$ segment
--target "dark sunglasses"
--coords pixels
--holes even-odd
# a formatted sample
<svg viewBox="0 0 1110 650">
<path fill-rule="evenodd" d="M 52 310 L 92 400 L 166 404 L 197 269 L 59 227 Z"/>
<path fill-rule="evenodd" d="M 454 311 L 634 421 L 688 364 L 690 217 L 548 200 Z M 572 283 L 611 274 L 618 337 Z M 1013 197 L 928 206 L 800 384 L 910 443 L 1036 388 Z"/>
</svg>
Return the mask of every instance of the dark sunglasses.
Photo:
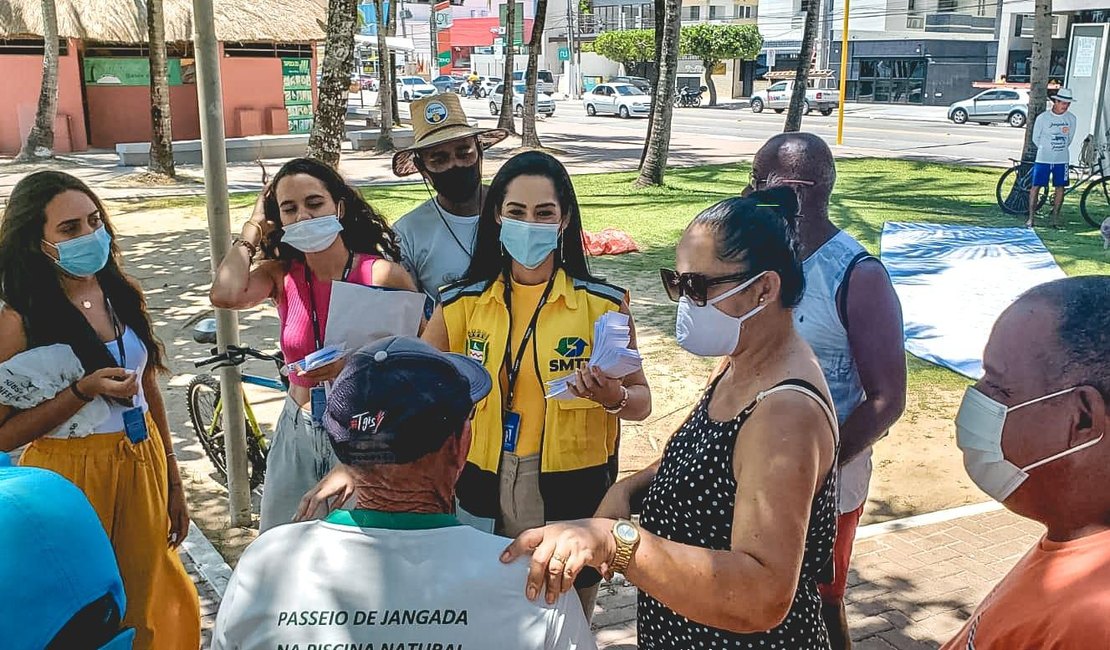
<svg viewBox="0 0 1110 650">
<path fill-rule="evenodd" d="M 679 274 L 674 270 L 665 268 L 660 270 L 661 278 L 666 292 L 670 300 L 675 302 L 679 301 L 680 297 L 685 296 L 697 306 L 704 306 L 707 302 L 710 287 L 731 282 L 740 282 L 751 278 L 751 273 L 739 273 L 715 277 L 711 277 L 697 273 L 687 273 Z"/>
</svg>

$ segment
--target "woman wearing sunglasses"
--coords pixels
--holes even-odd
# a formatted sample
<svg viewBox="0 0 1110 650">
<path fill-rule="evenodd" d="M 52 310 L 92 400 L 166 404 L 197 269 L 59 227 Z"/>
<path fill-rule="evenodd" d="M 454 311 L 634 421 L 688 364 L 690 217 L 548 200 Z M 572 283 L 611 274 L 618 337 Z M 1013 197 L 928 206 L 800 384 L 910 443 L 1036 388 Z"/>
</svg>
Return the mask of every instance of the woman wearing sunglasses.
<svg viewBox="0 0 1110 650">
<path fill-rule="evenodd" d="M 812 351 L 794 330 L 791 311 L 803 294 L 803 274 L 794 249 L 793 221 L 798 202 L 791 189 L 774 189 L 724 201 L 704 211 L 688 226 L 676 250 L 676 270 L 662 272 L 667 294 L 679 303 L 675 333 L 681 346 L 698 356 L 730 358 L 728 368 L 710 383 L 699 403 L 669 442 L 660 461 L 613 486 L 593 519 L 560 523 L 522 533 L 503 555 L 504 562 L 532 552 L 532 561 L 525 592 L 530 599 L 545 591 L 548 602 L 567 589 L 583 566 L 621 573 L 639 588 L 638 627 L 640 648 L 789 648 L 799 650 L 830 648 L 816 585 L 829 569 L 835 531 L 837 430 L 823 376 Z M 639 527 L 629 520 L 631 502 L 644 499 Z"/>
<path fill-rule="evenodd" d="M 473 422 L 474 436 L 467 463 L 456 487 L 461 519 L 480 528 L 511 536 L 543 523 L 591 516 L 611 485 L 610 461 L 616 454 L 620 419 L 643 420 L 650 414 L 651 396 L 642 370 L 622 379 L 612 379 L 588 367 L 595 322 L 608 311 L 628 312 L 627 292 L 592 277 L 584 254 L 580 211 L 570 178 L 562 164 L 547 154 L 528 151 L 509 160 L 495 176 L 489 188 L 478 230 L 475 254 L 466 278 L 442 294 L 443 302 L 430 321 L 424 338 L 441 349 L 468 355 L 484 363 L 493 377 L 500 377 L 489 397 L 478 405 Z M 546 382 L 573 374 L 573 399 L 545 399 Z M 592 571 L 578 582 L 587 617 L 591 614 L 600 576 Z"/>
</svg>

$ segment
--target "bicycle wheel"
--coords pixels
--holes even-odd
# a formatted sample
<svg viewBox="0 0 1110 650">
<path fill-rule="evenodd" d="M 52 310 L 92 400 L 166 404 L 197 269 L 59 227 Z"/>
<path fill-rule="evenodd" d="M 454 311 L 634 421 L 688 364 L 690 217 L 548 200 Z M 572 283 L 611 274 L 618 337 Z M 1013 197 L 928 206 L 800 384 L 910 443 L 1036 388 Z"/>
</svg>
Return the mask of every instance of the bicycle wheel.
<svg viewBox="0 0 1110 650">
<path fill-rule="evenodd" d="M 1110 217 L 1110 177 L 1104 177 L 1091 181 L 1084 190 L 1080 203 L 1080 212 L 1084 220 L 1092 227 L 1098 229 L 1105 220 Z"/>
<path fill-rule="evenodd" d="M 226 482 L 227 470 L 225 442 L 221 422 L 213 422 L 217 406 L 220 402 L 220 385 L 218 379 L 210 375 L 198 375 L 191 380 L 187 388 L 187 410 L 194 430 L 203 449 L 217 471 Z M 260 447 L 249 421 L 245 421 L 251 490 L 257 487 L 264 481 L 266 458 Z"/>
<path fill-rule="evenodd" d="M 1032 186 L 1032 163 L 1019 163 L 1002 174 L 996 186 L 996 201 L 1004 213 L 1020 216 L 1028 216 L 1029 206 L 1029 191 Z M 1048 197 L 1048 188 L 1044 187 L 1038 197 L 1036 207 L 1037 211 L 1043 206 Z"/>
</svg>

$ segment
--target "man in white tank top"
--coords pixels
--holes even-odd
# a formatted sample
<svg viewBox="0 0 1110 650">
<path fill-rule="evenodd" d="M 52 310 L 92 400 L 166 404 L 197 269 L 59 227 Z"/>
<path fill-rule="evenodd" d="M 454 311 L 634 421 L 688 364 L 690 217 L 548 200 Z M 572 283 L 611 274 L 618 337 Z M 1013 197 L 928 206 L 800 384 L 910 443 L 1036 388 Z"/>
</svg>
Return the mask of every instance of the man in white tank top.
<svg viewBox="0 0 1110 650">
<path fill-rule="evenodd" d="M 848 566 L 857 527 L 865 505 L 871 472 L 871 448 L 900 417 L 905 407 L 906 373 L 901 306 L 882 264 L 866 252 L 862 245 L 831 222 L 827 211 L 836 176 L 833 154 L 821 137 L 808 133 L 783 133 L 772 138 L 755 154 L 750 189 L 761 189 L 775 185 L 788 185 L 797 191 L 800 203 L 798 234 L 806 286 L 804 295 L 794 314 L 795 326 L 817 355 L 837 410 L 840 427 L 840 482 L 838 533 L 834 551 L 835 575 L 832 584 L 820 585 L 824 616 L 834 650 L 851 647 L 844 605 Z"/>
</svg>

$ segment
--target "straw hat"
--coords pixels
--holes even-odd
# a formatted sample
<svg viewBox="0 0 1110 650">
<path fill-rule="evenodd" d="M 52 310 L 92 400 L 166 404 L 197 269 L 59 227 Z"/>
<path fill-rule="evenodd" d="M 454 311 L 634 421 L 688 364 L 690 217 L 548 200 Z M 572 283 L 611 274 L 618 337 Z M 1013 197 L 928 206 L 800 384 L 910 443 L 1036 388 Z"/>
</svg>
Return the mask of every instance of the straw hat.
<svg viewBox="0 0 1110 650">
<path fill-rule="evenodd" d="M 410 106 L 411 120 L 414 133 L 414 143 L 412 147 L 399 151 L 394 155 L 392 163 L 394 173 L 398 176 L 406 176 L 418 172 L 414 158 L 417 151 L 449 141 L 472 137 L 477 137 L 483 151 L 505 139 L 509 135 L 505 129 L 484 129 L 471 127 L 461 106 L 458 96 L 453 93 L 444 93 L 413 101 Z"/>
</svg>

